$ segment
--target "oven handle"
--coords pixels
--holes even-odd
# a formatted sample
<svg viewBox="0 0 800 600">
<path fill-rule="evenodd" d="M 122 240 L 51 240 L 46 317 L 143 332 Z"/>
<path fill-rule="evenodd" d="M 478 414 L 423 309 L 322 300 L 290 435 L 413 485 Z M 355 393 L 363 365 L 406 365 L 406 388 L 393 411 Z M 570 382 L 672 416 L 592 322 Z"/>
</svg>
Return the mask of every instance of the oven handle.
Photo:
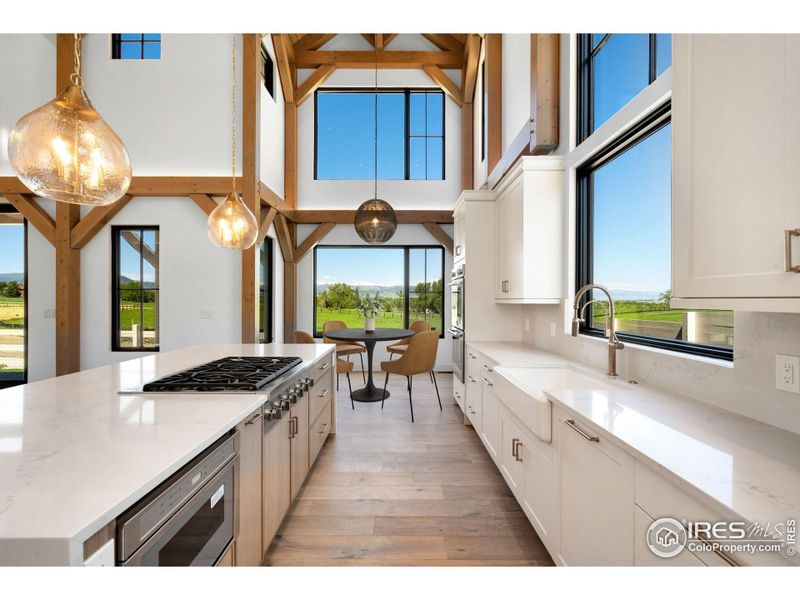
<svg viewBox="0 0 800 600">
<path fill-rule="evenodd" d="M 234 487 L 233 494 L 234 520 L 236 515 L 236 484 L 239 461 L 239 456 L 237 453 L 226 463 L 222 467 L 213 478 L 212 478 L 201 488 L 175 513 L 160 526 L 156 532 L 151 535 L 149 539 L 145 542 L 121 565 L 124 566 L 134 566 L 138 564 L 141 557 L 146 552 L 165 535 L 170 532 L 169 525 L 188 513 L 197 508 L 197 504 L 196 499 L 201 495 L 209 488 L 214 488 L 228 473 L 232 468 L 234 471 Z M 235 539 L 236 533 L 236 523 L 235 520 L 233 530 Z M 206 498 L 203 502 L 209 501 Z"/>
</svg>

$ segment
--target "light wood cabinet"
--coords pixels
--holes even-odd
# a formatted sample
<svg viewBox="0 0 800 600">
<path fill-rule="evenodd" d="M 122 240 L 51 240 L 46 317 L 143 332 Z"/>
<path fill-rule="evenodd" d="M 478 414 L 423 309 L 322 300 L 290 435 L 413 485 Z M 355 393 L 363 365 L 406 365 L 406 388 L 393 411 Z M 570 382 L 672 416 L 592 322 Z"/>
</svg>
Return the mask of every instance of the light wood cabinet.
<svg viewBox="0 0 800 600">
<path fill-rule="evenodd" d="M 233 543 L 228 546 L 226 550 L 217 562 L 215 566 L 218 567 L 230 567 L 234 566 L 234 545 Z"/>
<path fill-rule="evenodd" d="M 523 157 L 497 187 L 495 206 L 496 269 L 495 300 L 500 303 L 545 304 L 559 303 L 563 294 L 562 284 L 563 210 L 564 173 L 562 159 L 557 157 Z"/>
<path fill-rule="evenodd" d="M 684 308 L 709 308 L 760 311 L 800 312 L 800 272 L 787 272 L 787 266 L 800 265 L 800 236 L 790 236 L 790 256 L 786 255 L 786 231 L 800 228 L 800 211 L 795 182 L 800 156 L 800 113 L 795 108 L 800 98 L 800 35 L 727 35 L 673 35 L 672 102 L 673 151 L 672 220 L 672 278 L 673 306 Z"/>
<path fill-rule="evenodd" d="M 558 552 L 560 561 L 567 565 L 599 566 L 608 565 L 632 565 L 634 560 L 633 537 L 634 533 L 633 458 L 606 440 L 598 436 L 594 428 L 580 420 L 569 417 L 559 411 L 555 415 L 554 427 L 558 429 L 559 523 L 559 537 Z"/>
<path fill-rule="evenodd" d="M 239 532 L 236 539 L 235 561 L 237 566 L 259 566 L 263 555 L 262 533 L 262 413 L 261 408 L 237 426 L 240 435 L 238 504 L 239 508 Z"/>
<path fill-rule="evenodd" d="M 264 464 L 263 483 L 263 551 L 266 552 L 291 504 L 291 459 L 290 416 L 286 413 L 276 424 L 267 423 L 264 427 L 269 427 L 264 435 L 263 446 L 263 460 Z"/>
<path fill-rule="evenodd" d="M 332 403 L 329 401 L 311 425 L 309 432 L 309 464 L 313 465 L 321 450 L 332 428 Z"/>
<path fill-rule="evenodd" d="M 290 441 L 291 445 L 291 499 L 294 500 L 302 486 L 309 471 L 309 394 L 305 394 L 290 409 L 290 422 L 292 426 Z"/>
</svg>

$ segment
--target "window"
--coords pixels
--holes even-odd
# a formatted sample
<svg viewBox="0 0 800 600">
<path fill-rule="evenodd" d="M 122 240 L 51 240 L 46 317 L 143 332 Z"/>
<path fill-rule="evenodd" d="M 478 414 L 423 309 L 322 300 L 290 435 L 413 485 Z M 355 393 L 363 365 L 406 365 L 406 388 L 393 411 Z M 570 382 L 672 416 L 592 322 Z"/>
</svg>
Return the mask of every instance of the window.
<svg viewBox="0 0 800 600">
<path fill-rule="evenodd" d="M 488 95 L 486 87 L 486 65 L 485 60 L 481 64 L 481 87 L 482 91 L 481 112 L 481 162 L 485 161 L 487 150 L 487 137 L 486 133 L 488 120 L 488 110 L 487 112 Z"/>
<path fill-rule="evenodd" d="M 671 34 L 580 34 L 578 38 L 578 56 L 579 64 L 578 91 L 579 106 L 578 143 L 582 141 L 671 66 Z"/>
<path fill-rule="evenodd" d="M 275 99 L 274 88 L 275 81 L 274 70 L 274 62 L 263 43 L 261 47 L 262 69 L 261 73 L 265 87 L 271 98 Z"/>
<path fill-rule="evenodd" d="M 120 34 L 112 34 L 112 59 L 161 59 L 161 34 L 122 33 Z"/>
<path fill-rule="evenodd" d="M 113 310 L 112 349 L 116 351 L 159 350 L 159 230 L 157 226 L 113 226 L 112 231 L 112 262 L 113 266 L 112 299 Z"/>
<path fill-rule="evenodd" d="M 27 312 L 26 257 L 27 223 L 13 207 L 7 204 L 0 204 L 0 388 L 26 383 L 27 337 Z"/>
<path fill-rule="evenodd" d="M 274 337 L 273 320 L 273 241 L 271 237 L 266 237 L 259 250 L 260 263 L 260 267 L 258 271 L 259 279 L 259 305 L 258 309 L 259 319 L 259 343 L 271 343 Z"/>
<path fill-rule="evenodd" d="M 342 320 L 350 327 L 363 327 L 364 318 L 357 309 L 357 301 L 362 295 L 379 293 L 382 300 L 383 311 L 376 320 L 377 327 L 408 327 L 410 323 L 419 320 L 427 321 L 443 338 L 444 276 L 444 252 L 442 246 L 383 246 L 379 247 L 351 246 L 317 246 L 314 251 L 315 279 L 314 302 L 314 333 L 320 337 L 324 322 L 331 320 Z"/>
<path fill-rule="evenodd" d="M 378 117 L 377 174 L 379 179 L 408 180 L 441 180 L 445 178 L 444 119 L 444 96 L 441 91 L 398 89 L 378 91 Z M 367 90 L 326 90 L 315 93 L 315 180 L 372 180 L 375 174 L 376 162 L 375 131 L 375 92 Z"/>
<path fill-rule="evenodd" d="M 578 170 L 577 227 L 577 289 L 588 283 L 602 284 L 610 289 L 616 303 L 616 327 L 620 339 L 635 343 L 731 360 L 733 341 L 733 313 L 729 311 L 691 311 L 670 309 L 671 253 L 671 128 L 668 104 L 646 118 L 631 130 L 622 134 L 599 156 Z M 591 298 L 599 301 L 587 309 L 586 321 L 581 330 L 585 334 L 603 336 L 607 320 L 605 296 L 596 292 Z"/>
</svg>

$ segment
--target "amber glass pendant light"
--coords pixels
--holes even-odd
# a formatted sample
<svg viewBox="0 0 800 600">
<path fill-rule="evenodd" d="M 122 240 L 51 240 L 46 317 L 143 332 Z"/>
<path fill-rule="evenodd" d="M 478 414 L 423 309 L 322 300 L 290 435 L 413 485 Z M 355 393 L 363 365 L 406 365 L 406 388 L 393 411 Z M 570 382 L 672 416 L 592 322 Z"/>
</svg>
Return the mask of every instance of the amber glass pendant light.
<svg viewBox="0 0 800 600">
<path fill-rule="evenodd" d="M 363 202 L 356 211 L 354 226 L 359 237 L 366 242 L 374 245 L 383 244 L 393 237 L 397 226 L 397 220 L 394 210 L 388 202 L 378 198 L 378 176 L 377 172 L 378 166 L 378 52 L 376 48 L 375 77 L 375 105 L 374 142 L 375 146 L 374 189 L 374 198 Z"/>
<path fill-rule="evenodd" d="M 91 205 L 108 205 L 120 199 L 127 191 L 131 181 L 132 172 L 129 157 L 124 144 L 93 107 L 83 87 L 81 72 L 81 34 L 75 34 L 74 57 L 74 70 L 70 77 L 70 83 L 63 92 L 51 101 L 19 119 L 10 133 L 8 144 L 9 161 L 15 173 L 26 187 L 39 196 L 61 202 Z"/>
<path fill-rule="evenodd" d="M 208 234 L 212 242 L 217 246 L 234 249 L 246 249 L 254 245 L 258 232 L 258 223 L 254 215 L 244 203 L 236 190 L 236 34 L 233 34 L 233 44 L 232 65 L 233 69 L 232 100 L 232 191 L 210 214 L 208 220 Z"/>
</svg>

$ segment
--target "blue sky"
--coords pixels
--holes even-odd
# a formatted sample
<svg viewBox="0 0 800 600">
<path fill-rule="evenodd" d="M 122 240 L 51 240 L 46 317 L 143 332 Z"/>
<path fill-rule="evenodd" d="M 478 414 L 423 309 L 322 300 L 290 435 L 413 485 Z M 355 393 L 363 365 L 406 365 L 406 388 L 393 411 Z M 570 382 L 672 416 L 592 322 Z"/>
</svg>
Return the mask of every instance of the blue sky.
<svg viewBox="0 0 800 600">
<path fill-rule="evenodd" d="M 317 285 L 345 282 L 352 286 L 402 286 L 404 282 L 404 250 L 400 248 L 384 248 L 367 247 L 363 248 L 318 248 L 317 253 Z M 409 276 L 411 287 L 426 280 L 430 282 L 442 278 L 442 249 L 432 249 L 416 248 L 411 250 L 409 260 Z"/>
<path fill-rule="evenodd" d="M 0 273 L 19 273 L 24 271 L 24 227 L 21 225 L 0 225 Z"/>
</svg>

